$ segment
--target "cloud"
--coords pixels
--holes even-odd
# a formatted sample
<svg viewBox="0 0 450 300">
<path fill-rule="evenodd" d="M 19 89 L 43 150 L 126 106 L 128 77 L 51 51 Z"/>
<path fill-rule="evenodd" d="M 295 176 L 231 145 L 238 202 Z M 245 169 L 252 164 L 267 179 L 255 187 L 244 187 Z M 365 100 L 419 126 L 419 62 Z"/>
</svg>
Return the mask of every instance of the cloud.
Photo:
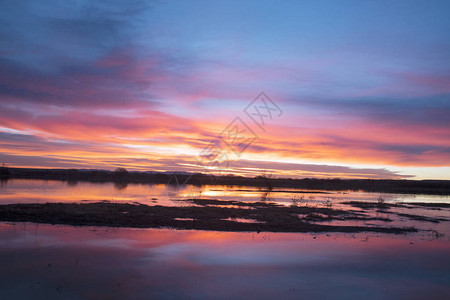
<svg viewBox="0 0 450 300">
<path fill-rule="evenodd" d="M 148 106 L 156 103 L 149 91 L 152 82 L 162 79 L 164 71 L 158 68 L 158 63 L 154 61 L 137 61 L 130 53 L 119 53 L 107 57 L 90 65 L 85 65 L 81 67 L 66 67 L 56 74 L 42 74 L 5 60 L 0 60 L 0 77 L 1 81 L 0 90 L 1 102 L 48 105 L 79 108 L 87 107 L 96 108 L 136 108 Z"/>
<path fill-rule="evenodd" d="M 375 178 L 395 179 L 413 177 L 413 175 L 401 175 L 396 172 L 390 171 L 384 168 L 362 168 L 342 166 L 337 166 L 322 164 L 306 164 L 292 163 L 268 162 L 240 160 L 232 163 L 231 167 L 233 171 L 244 172 L 250 168 L 252 171 L 252 175 L 256 173 L 260 175 L 263 171 L 267 173 L 282 174 L 283 177 L 303 177 L 326 178 L 335 178 L 339 177 L 354 178 Z"/>
<path fill-rule="evenodd" d="M 3 56 L 19 64 L 23 64 L 40 71 L 51 72 L 57 72 L 62 68 L 76 65 L 80 66 L 93 61 L 109 53 L 111 49 L 116 49 L 125 46 L 133 40 L 145 11 L 149 9 L 148 1 L 113 1 L 101 2 L 68 0 L 63 3 L 58 3 L 48 0 L 40 1 L 2 1 L 0 8 L 2 23 L 0 34 L 2 42 L 0 48 Z"/>
<path fill-rule="evenodd" d="M 439 32 L 427 25 L 423 32 L 434 34 L 436 40 L 416 39 L 413 31 L 405 31 L 409 26 L 397 26 L 404 34 L 398 38 L 370 26 L 353 30 L 362 19 L 342 10 L 344 23 L 336 22 L 338 36 L 328 28 L 329 22 L 304 14 L 310 19 L 298 19 L 295 14 L 283 19 L 266 6 L 258 6 L 258 11 L 270 14 L 275 27 L 256 14 L 249 20 L 239 20 L 235 14 L 209 15 L 207 27 L 204 19 L 193 18 L 205 12 L 195 3 L 183 4 L 161 3 L 157 5 L 147 1 L 67 1 L 59 3 L 44 1 L 3 1 L 0 5 L 0 99 L 1 153 L 12 157 L 36 157 L 36 166 L 40 156 L 46 163 L 103 166 L 119 163 L 138 168 L 195 169 L 195 156 L 235 118 L 260 91 L 265 91 L 285 112 L 245 153 L 249 161 L 258 159 L 273 163 L 291 175 L 295 172 L 275 163 L 282 161 L 313 162 L 318 165 L 363 164 L 386 166 L 444 166 L 450 159 L 449 99 L 448 46 L 443 34 L 446 23 L 438 22 Z M 321 176 L 341 173 L 351 176 L 353 169 L 304 168 L 297 173 L 306 176 L 311 172 Z M 368 176 L 397 176 L 389 171 L 367 170 Z M 413 21 L 419 16 L 417 11 L 404 17 L 419 30 Z M 246 24 L 250 26 L 239 32 L 225 32 L 229 28 L 239 28 Z M 331 12 L 311 5 L 310 13 Z M 231 27 L 216 19 L 237 21 Z M 242 6 L 229 7 L 243 16 Z M 218 10 L 217 6 L 203 5 L 202 9 Z M 309 27 L 308 37 L 298 37 Z M 279 6 L 277 12 L 287 12 L 285 6 Z M 366 171 L 356 168 L 359 177 Z M 217 34 L 217 25 L 225 31 Z M 374 17 L 385 14 L 377 10 Z M 414 52 L 403 53 L 413 46 Z"/>
</svg>

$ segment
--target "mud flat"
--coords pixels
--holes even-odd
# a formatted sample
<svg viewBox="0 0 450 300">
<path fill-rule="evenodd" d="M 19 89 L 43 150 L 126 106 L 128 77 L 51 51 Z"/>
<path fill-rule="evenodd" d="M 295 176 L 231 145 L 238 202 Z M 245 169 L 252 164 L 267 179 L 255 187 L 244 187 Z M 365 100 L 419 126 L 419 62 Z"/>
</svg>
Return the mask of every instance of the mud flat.
<svg viewBox="0 0 450 300">
<path fill-rule="evenodd" d="M 96 226 L 146 228 L 167 228 L 224 231 L 284 232 L 374 232 L 400 234 L 417 231 L 416 227 L 402 227 L 386 226 L 392 221 L 388 218 L 375 217 L 367 215 L 360 211 L 335 209 L 323 207 L 286 206 L 265 202 L 246 202 L 205 199 L 187 199 L 192 205 L 187 207 L 151 206 L 141 204 L 104 202 L 84 203 L 51 203 L 17 204 L 0 205 L 0 221 L 7 222 L 27 222 L 81 226 Z M 370 225 L 358 226 L 352 225 L 352 221 L 381 221 L 385 225 Z M 332 225 L 333 221 L 339 221 L 341 225 Z M 349 225 L 345 225 L 345 221 L 349 221 Z M 319 224 L 324 221 L 328 224 Z"/>
</svg>

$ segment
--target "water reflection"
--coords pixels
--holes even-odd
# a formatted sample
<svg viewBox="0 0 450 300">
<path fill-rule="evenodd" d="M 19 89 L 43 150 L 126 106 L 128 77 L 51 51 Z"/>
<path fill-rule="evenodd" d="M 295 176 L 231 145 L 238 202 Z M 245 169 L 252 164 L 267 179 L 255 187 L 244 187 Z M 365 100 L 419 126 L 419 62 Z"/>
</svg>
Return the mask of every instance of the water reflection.
<svg viewBox="0 0 450 300">
<path fill-rule="evenodd" d="M 273 189 L 271 185 L 268 185 L 268 186 L 260 188 L 261 194 L 260 200 L 263 202 L 270 200 L 270 195 Z"/>
<path fill-rule="evenodd" d="M 114 183 L 114 188 L 119 191 L 124 190 L 128 187 L 128 183 L 124 182 L 114 182 L 113 185 Z"/>
<path fill-rule="evenodd" d="M 67 185 L 70 186 L 74 187 L 78 185 L 78 181 L 73 181 L 69 180 L 68 182 L 67 180 Z"/>
<path fill-rule="evenodd" d="M 214 299 L 256 298 L 261 299 L 337 298 L 346 299 L 407 299 L 411 298 L 444 299 L 449 295 L 450 241 L 444 239 L 431 241 L 418 237 L 371 235 L 333 235 L 230 233 L 197 231 L 147 230 L 61 227 L 40 225 L 38 229 L 33 224 L 0 224 L 0 299 Z"/>
<path fill-rule="evenodd" d="M 270 186 L 256 187 L 208 185 L 201 186 L 178 184 L 129 184 L 118 182 L 97 182 L 37 180 L 9 179 L 0 182 L 0 204 L 42 202 L 78 202 L 86 200 L 95 201 L 105 200 L 127 202 L 138 202 L 150 205 L 168 205 L 172 206 L 187 205 L 183 200 L 198 197 L 214 199 L 240 201 L 273 201 L 285 205 L 292 205 L 296 196 L 303 197 L 305 205 L 321 205 L 328 199 L 334 203 L 351 200 L 362 201 L 375 201 L 379 197 L 383 197 L 388 202 L 439 202 L 450 203 L 450 197 L 435 195 L 417 195 L 370 193 L 349 191 L 345 192 L 340 191 L 302 190 L 290 188 L 274 188 Z"/>
<path fill-rule="evenodd" d="M 0 188 L 2 188 L 7 185 L 8 179 L 9 178 L 6 178 L 0 177 Z"/>
</svg>

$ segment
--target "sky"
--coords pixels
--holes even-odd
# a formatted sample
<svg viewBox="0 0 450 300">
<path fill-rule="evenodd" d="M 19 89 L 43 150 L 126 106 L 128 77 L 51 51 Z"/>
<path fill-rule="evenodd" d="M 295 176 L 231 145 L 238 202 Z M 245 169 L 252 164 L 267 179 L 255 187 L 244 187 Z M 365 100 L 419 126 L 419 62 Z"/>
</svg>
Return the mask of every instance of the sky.
<svg viewBox="0 0 450 300">
<path fill-rule="evenodd" d="M 114 169 L 120 167 L 138 171 L 178 171 L 229 174 L 248 176 L 267 174 L 277 177 L 424 179 L 450 179 L 450 1 L 164 1 L 2 0 L 0 7 L 0 161 L 11 167 L 21 167 Z"/>
</svg>

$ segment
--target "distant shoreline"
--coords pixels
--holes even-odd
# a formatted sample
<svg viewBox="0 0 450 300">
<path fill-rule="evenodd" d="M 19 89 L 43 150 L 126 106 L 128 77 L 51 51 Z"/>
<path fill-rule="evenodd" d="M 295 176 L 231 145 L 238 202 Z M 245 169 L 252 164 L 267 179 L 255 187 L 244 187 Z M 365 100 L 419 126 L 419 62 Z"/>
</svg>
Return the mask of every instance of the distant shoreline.
<svg viewBox="0 0 450 300">
<path fill-rule="evenodd" d="M 97 170 L 59 169 L 13 168 L 3 168 L 0 177 L 1 180 L 15 179 L 28 179 L 57 180 L 71 182 L 106 182 L 152 184 L 175 184 L 212 185 L 249 186 L 260 187 L 269 190 L 276 188 L 293 188 L 311 190 L 333 190 L 342 191 L 347 190 L 358 191 L 409 194 L 446 195 L 450 195 L 450 180 L 400 180 L 378 179 L 313 179 L 309 178 L 303 179 L 269 178 L 264 176 L 251 177 L 232 176 L 228 175 L 224 176 L 215 176 L 199 173 L 186 174 L 186 173 L 177 174 L 149 172 L 129 172 L 123 169 L 117 171 Z"/>
</svg>

